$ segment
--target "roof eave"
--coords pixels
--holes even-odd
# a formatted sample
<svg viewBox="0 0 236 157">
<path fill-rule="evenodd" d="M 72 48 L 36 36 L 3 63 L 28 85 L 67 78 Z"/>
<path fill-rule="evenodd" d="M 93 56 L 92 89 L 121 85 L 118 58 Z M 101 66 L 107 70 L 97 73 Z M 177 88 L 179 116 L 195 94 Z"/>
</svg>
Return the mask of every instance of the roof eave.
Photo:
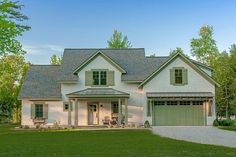
<svg viewBox="0 0 236 157">
<path fill-rule="evenodd" d="M 55 97 L 49 98 L 51 97 L 43 98 L 44 97 L 39 98 L 41 97 L 36 98 L 38 97 L 19 97 L 18 100 L 29 99 L 27 100 L 37 101 L 41 100 L 40 101 L 42 100 L 53 101 L 61 101 L 62 99 L 63 98 Z"/>
<path fill-rule="evenodd" d="M 117 95 L 116 94 L 112 95 L 105 95 L 107 94 L 99 95 L 80 95 L 73 94 L 69 95 L 66 95 L 70 98 L 129 98 L 129 95 L 123 94 L 125 95 L 119 95 L 121 94 Z"/>
</svg>

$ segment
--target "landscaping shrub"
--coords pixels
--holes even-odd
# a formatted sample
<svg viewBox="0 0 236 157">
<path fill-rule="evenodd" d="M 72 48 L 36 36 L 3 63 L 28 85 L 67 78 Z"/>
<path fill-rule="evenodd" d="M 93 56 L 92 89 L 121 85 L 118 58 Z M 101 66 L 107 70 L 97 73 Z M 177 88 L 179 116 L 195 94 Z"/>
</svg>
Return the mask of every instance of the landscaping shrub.
<svg viewBox="0 0 236 157">
<path fill-rule="evenodd" d="M 144 123 L 144 127 L 146 128 L 150 128 L 150 124 L 149 121 L 146 120 Z"/>
<path fill-rule="evenodd" d="M 219 126 L 219 122 L 216 118 L 213 123 L 213 126 Z"/>
<path fill-rule="evenodd" d="M 222 120 L 222 126 L 234 126 L 235 122 L 234 120 L 226 119 L 227 120 Z"/>
<path fill-rule="evenodd" d="M 235 126 L 235 121 L 233 120 L 228 119 L 220 120 L 216 120 L 218 119 L 214 120 L 213 125 L 214 126 Z"/>
</svg>

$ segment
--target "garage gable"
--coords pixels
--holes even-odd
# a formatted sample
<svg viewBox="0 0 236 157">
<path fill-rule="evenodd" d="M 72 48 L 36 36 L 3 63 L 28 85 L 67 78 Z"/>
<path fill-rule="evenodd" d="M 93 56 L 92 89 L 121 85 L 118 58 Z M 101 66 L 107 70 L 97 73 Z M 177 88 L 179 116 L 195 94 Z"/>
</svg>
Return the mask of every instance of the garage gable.
<svg viewBox="0 0 236 157">
<path fill-rule="evenodd" d="M 191 60 L 187 58 L 184 54 L 178 52 L 176 53 L 171 55 L 167 61 L 161 66 L 145 79 L 139 86 L 139 87 L 143 87 L 146 84 L 151 80 L 163 70 L 170 64 L 178 58 L 179 58 L 187 64 L 199 74 L 204 77 L 207 81 L 214 85 L 219 86 L 221 86 L 218 83 L 205 72 L 197 66 L 190 61 Z"/>
</svg>

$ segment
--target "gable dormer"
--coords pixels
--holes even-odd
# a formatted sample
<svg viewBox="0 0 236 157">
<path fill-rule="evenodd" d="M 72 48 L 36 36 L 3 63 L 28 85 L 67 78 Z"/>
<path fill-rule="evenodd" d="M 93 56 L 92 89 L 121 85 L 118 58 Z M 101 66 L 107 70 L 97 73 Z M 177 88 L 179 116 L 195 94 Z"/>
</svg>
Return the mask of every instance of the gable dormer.
<svg viewBox="0 0 236 157">
<path fill-rule="evenodd" d="M 80 70 L 91 62 L 99 56 L 106 60 L 108 62 L 116 68 L 123 74 L 127 72 L 122 68 L 122 67 L 112 60 L 109 56 L 105 55 L 102 51 L 99 50 L 91 56 L 80 65 L 72 72 L 75 74 L 77 74 Z"/>
<path fill-rule="evenodd" d="M 79 79 L 80 82 L 86 86 L 95 87 L 105 87 L 114 86 L 115 84 L 115 76 L 120 79 L 122 74 L 126 73 L 126 71 L 119 65 L 115 62 L 108 56 L 101 51 L 100 50 L 98 51 L 92 55 L 75 69 L 73 72 L 74 74 L 78 75 Z"/>
</svg>

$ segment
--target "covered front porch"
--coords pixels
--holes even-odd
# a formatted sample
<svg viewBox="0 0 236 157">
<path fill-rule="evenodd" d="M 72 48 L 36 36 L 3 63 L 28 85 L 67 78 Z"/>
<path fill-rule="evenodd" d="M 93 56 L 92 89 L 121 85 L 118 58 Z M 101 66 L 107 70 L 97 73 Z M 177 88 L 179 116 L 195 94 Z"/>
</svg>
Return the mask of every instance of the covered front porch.
<svg viewBox="0 0 236 157">
<path fill-rule="evenodd" d="M 82 126 L 91 126 L 114 125 L 128 125 L 128 102 L 129 94 L 124 92 L 119 91 L 111 88 L 88 88 L 83 90 L 74 92 L 66 95 L 69 99 L 68 110 L 68 126 L 75 126 L 73 127 Z"/>
</svg>

